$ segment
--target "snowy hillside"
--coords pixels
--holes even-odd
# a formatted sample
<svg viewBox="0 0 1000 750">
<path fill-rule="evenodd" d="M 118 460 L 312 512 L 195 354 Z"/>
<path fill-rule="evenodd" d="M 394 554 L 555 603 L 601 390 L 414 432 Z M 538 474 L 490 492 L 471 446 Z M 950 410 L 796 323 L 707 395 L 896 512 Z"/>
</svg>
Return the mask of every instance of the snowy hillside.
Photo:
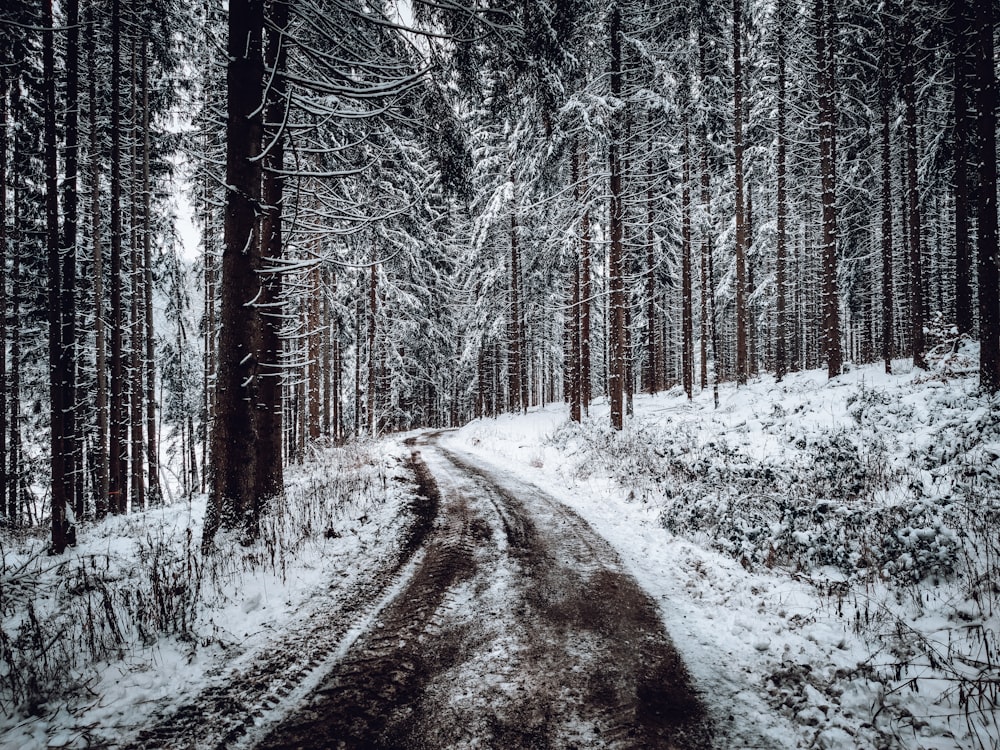
<svg viewBox="0 0 1000 750">
<path fill-rule="evenodd" d="M 660 603 L 662 617 L 727 738 L 719 747 L 920 748 L 990 748 L 1000 746 L 997 693 L 1000 682 L 1000 587 L 1000 409 L 977 394 L 974 378 L 966 374 L 977 352 L 964 350 L 937 363 L 930 373 L 913 371 L 901 360 L 890 377 L 878 367 L 860 368 L 829 382 L 821 371 L 793 374 L 778 384 L 768 375 L 741 389 L 723 384 L 717 411 L 709 389 L 689 403 L 681 391 L 635 398 L 635 418 L 622 434 L 608 429 L 606 407 L 597 403 L 582 427 L 568 424 L 562 404 L 520 416 L 472 422 L 445 443 L 516 471 L 570 505 L 612 542 L 635 577 Z"/>
</svg>

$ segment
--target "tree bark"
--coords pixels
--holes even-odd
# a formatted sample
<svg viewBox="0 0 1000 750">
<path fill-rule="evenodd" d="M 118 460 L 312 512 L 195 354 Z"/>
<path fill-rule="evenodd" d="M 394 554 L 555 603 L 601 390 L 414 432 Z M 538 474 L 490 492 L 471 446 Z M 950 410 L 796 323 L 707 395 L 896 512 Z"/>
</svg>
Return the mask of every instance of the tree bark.
<svg viewBox="0 0 1000 750">
<path fill-rule="evenodd" d="M 975 91 L 976 86 L 973 50 L 976 34 L 967 0 L 953 0 L 951 5 L 953 32 L 954 76 L 953 89 L 954 129 L 954 177 L 955 265 L 955 323 L 959 335 L 972 334 L 974 325 L 972 287 L 972 251 L 970 236 L 972 195 L 969 180 L 970 140 L 975 131 L 975 113 L 969 102 L 969 91 Z"/>
<path fill-rule="evenodd" d="M 616 113 L 612 122 L 609 145 L 610 196 L 610 210 L 609 223 L 610 235 L 609 266 L 610 304 L 608 337 L 610 358 L 608 379 L 611 423 L 614 429 L 621 430 L 624 422 L 623 407 L 625 364 L 625 296 L 624 279 L 622 181 L 620 151 L 622 133 L 621 114 Z M 622 87 L 621 42 L 621 8 L 616 4 L 611 10 L 610 31 L 611 64 L 610 73 L 611 96 L 616 100 L 620 99 Z"/>
<path fill-rule="evenodd" d="M 836 125 L 834 46 L 831 0 L 816 0 L 815 10 L 817 57 L 820 78 L 819 87 L 819 116 L 820 164 L 822 197 L 822 284 L 823 350 L 827 363 L 829 377 L 836 377 L 842 371 L 842 353 L 840 339 L 839 300 L 837 286 L 837 245 L 838 239 L 836 193 Z"/>
<path fill-rule="evenodd" d="M 146 450 L 148 466 L 148 501 L 150 505 L 160 505 L 162 500 L 159 478 L 159 467 L 156 412 L 155 365 L 155 336 L 153 314 L 153 276 L 152 265 L 151 186 L 150 175 L 151 157 L 150 134 L 150 85 L 148 37 L 143 34 L 141 70 L 143 135 L 143 253 L 142 268 L 144 276 L 142 286 L 144 292 L 143 315 L 145 346 L 145 374 Z"/>
<path fill-rule="evenodd" d="M 746 223 L 743 155 L 744 150 L 743 133 L 742 28 L 742 0 L 733 0 L 733 60 L 734 92 L 734 132 L 735 210 L 736 232 L 735 249 L 736 263 L 736 378 L 739 385 L 746 384 L 748 372 L 747 329 L 748 324 L 747 301 L 747 230 Z"/>
<path fill-rule="evenodd" d="M 923 281 L 922 234 L 918 173 L 918 145 L 914 56 L 916 52 L 913 42 L 914 30 L 912 20 L 908 18 L 904 23 L 903 78 L 903 93 L 905 113 L 907 181 L 907 206 L 909 235 L 910 275 L 910 304 L 911 352 L 914 366 L 923 369 L 927 367 L 925 356 L 925 327 Z"/>
<path fill-rule="evenodd" d="M 510 238 L 510 316 L 508 330 L 508 349 L 509 353 L 508 374 L 508 390 L 509 409 L 512 413 L 526 410 L 526 403 L 522 396 L 524 390 L 522 382 L 523 366 L 522 362 L 520 301 L 518 227 L 516 208 L 512 208 Z"/>
<path fill-rule="evenodd" d="M 978 194 L 978 260 L 980 335 L 980 387 L 989 394 L 1000 392 L 1000 294 L 998 272 L 996 126 L 997 86 L 994 65 L 994 26 L 995 20 L 992 3 L 976 1 L 976 73 L 979 83 L 977 94 L 978 148 L 980 183 Z"/>
<path fill-rule="evenodd" d="M 45 199 L 45 235 L 48 264 L 49 370 L 50 416 L 51 514 L 51 553 L 61 554 L 67 545 L 68 524 L 66 511 L 72 497 L 72 482 L 67 470 L 65 431 L 68 380 L 66 351 L 63 346 L 61 272 L 58 199 L 56 110 L 56 87 L 54 63 L 54 25 L 52 0 L 43 0 L 43 63 Z"/>
<path fill-rule="evenodd" d="M 254 346 L 260 326 L 258 309 L 246 306 L 259 293 L 259 280 L 254 269 L 259 268 L 260 241 L 256 213 L 260 203 L 261 171 L 260 156 L 263 126 L 261 111 L 264 71 L 262 48 L 263 18 L 262 0 L 230 0 L 228 30 L 227 99 L 226 207 L 222 269 L 222 291 L 215 418 L 212 431 L 212 483 L 202 545 L 209 548 L 219 527 L 243 531 L 245 539 L 255 539 L 259 533 L 259 521 L 266 499 L 256 493 L 257 450 L 253 414 L 259 383 Z"/>
<path fill-rule="evenodd" d="M 691 200 L 690 184 L 692 173 L 690 151 L 690 136 L 688 120 L 688 111 L 685 107 L 683 131 L 682 223 L 682 384 L 688 399 L 693 399 L 693 376 L 694 372 L 693 351 L 692 239 Z"/>
<path fill-rule="evenodd" d="M 882 356 L 886 373 L 891 375 L 894 353 L 894 282 L 892 194 L 891 174 L 892 170 L 891 153 L 891 130 L 890 115 L 891 101 L 889 44 L 887 40 L 882 53 L 882 69 L 880 73 L 881 127 L 881 192 L 882 311 Z"/>
<path fill-rule="evenodd" d="M 127 510 L 127 424 L 124 397 L 123 329 L 124 325 L 122 294 L 122 187 L 121 124 L 121 17 L 120 0 L 112 0 L 111 25 L 112 40 L 111 107 L 111 134 L 112 142 L 111 165 L 111 246 L 110 250 L 111 376 L 109 422 L 109 509 L 119 515 Z"/>
<path fill-rule="evenodd" d="M 778 0 L 776 12 L 777 36 L 777 143 L 776 165 L 777 177 L 776 200 L 777 204 L 776 294 L 775 370 L 776 381 L 781 381 L 788 370 L 787 338 L 788 334 L 787 290 L 787 226 L 788 210 L 786 164 L 787 145 L 786 116 L 787 103 L 786 98 L 786 0 Z"/>
</svg>

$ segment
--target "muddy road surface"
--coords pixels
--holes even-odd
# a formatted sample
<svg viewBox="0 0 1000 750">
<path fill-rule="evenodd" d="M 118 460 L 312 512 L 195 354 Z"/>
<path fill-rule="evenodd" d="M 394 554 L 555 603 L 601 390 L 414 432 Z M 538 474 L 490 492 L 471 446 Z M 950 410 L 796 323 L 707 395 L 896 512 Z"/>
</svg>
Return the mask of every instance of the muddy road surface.
<svg viewBox="0 0 1000 750">
<path fill-rule="evenodd" d="M 419 559 L 398 592 L 314 689 L 256 744 L 262 750 L 285 748 L 710 748 L 712 735 L 704 710 L 648 596 L 625 571 L 615 551 L 572 511 L 517 477 L 480 466 L 472 457 L 438 447 L 434 435 L 414 441 L 418 478 L 438 510 Z"/>
</svg>

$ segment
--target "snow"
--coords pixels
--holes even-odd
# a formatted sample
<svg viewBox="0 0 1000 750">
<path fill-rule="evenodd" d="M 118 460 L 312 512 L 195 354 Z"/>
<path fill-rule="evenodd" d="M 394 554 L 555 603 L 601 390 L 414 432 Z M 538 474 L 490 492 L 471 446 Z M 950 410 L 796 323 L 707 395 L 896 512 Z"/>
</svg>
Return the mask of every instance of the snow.
<svg viewBox="0 0 1000 750">
<path fill-rule="evenodd" d="M 78 747 L 126 741 L 159 713 L 167 713 L 209 686 L 224 683 L 231 672 L 267 654 L 280 636 L 294 628 L 395 554 L 412 489 L 401 461 L 407 452 L 398 442 L 319 450 L 303 465 L 289 468 L 287 510 L 276 515 L 257 546 L 219 544 L 226 552 L 206 560 L 198 552 L 206 497 L 124 517 L 111 517 L 80 532 L 80 543 L 57 562 L 45 555 L 45 539 L 24 539 L 14 550 L 4 549 L 0 623 L 6 638 L 23 647 L 26 660 L 37 657 L 24 643 L 26 601 L 30 599 L 43 633 L 58 633 L 47 653 L 56 675 L 38 674 L 53 679 L 47 702 L 12 694 L 6 682 L 0 695 L 0 748 Z M 172 634 L 152 631 L 152 617 L 135 617 L 136 598 L 152 594 L 151 569 L 173 577 L 163 583 L 192 590 L 174 599 L 162 592 L 158 600 L 185 612 L 190 621 Z M 88 637 L 107 638 L 113 620 L 121 634 L 98 661 L 91 660 L 85 647 Z M 90 571 L 95 597 L 71 596 L 68 571 Z M 346 634 L 344 650 L 370 620 L 371 613 Z M 110 611 L 105 625 L 100 621 L 105 591 Z M 163 562 L 172 556 L 179 565 Z"/>
<path fill-rule="evenodd" d="M 794 373 L 779 384 L 767 375 L 745 387 L 722 385 L 720 409 L 714 410 L 710 391 L 688 401 L 681 392 L 635 397 L 635 416 L 619 436 L 609 430 L 606 404 L 597 402 L 582 428 L 567 424 L 567 408 L 560 403 L 522 415 L 475 421 L 441 442 L 534 484 L 575 510 L 615 547 L 641 586 L 658 602 L 665 627 L 677 645 L 721 733 L 718 747 L 917 748 L 997 747 L 1000 739 L 995 698 L 998 670 L 989 657 L 1000 632 L 995 586 L 969 600 L 973 576 L 997 574 L 979 554 L 999 542 L 994 529 L 977 529 L 971 499 L 994 514 L 998 501 L 995 454 L 997 405 L 977 395 L 974 377 L 940 366 L 929 374 L 911 371 L 898 361 L 893 376 L 876 367 L 859 368 L 828 383 L 823 372 Z M 878 519 L 887 512 L 889 519 L 923 517 L 929 525 L 893 529 L 900 542 L 897 559 L 879 568 L 858 568 L 850 547 L 859 540 L 880 538 L 849 523 L 856 516 Z M 776 497 L 739 495 L 769 487 L 802 495 L 792 514 L 815 508 L 816 522 L 783 535 L 790 521 L 772 512 Z M 678 509 L 706 501 L 718 507 L 731 504 L 739 518 L 728 524 L 675 523 Z M 968 695 L 976 691 L 981 713 Z M 666 475 L 687 470 L 679 481 Z"/>
<path fill-rule="evenodd" d="M 563 404 L 471 423 L 441 438 L 442 446 L 539 488 L 577 512 L 616 549 L 625 567 L 657 604 L 665 628 L 679 649 L 719 732 L 718 748 L 988 748 L 1000 746 L 996 701 L 1000 631 L 998 578 L 1000 495 L 1000 408 L 976 392 L 972 351 L 961 350 L 923 373 L 896 361 L 893 376 L 876 366 L 857 368 L 830 382 L 821 371 L 791 374 L 781 383 L 765 375 L 744 387 L 723 384 L 717 411 L 709 391 L 688 400 L 679 391 L 635 398 L 635 415 L 619 435 L 608 428 L 607 404 L 596 402 L 582 427 L 570 424 Z M 12 697 L 10 663 L 0 659 L 0 746 L 13 748 L 78 747 L 127 740 L 149 721 L 267 653 L 281 637 L 387 559 L 399 541 L 411 486 L 404 476 L 402 435 L 380 443 L 318 451 L 304 466 L 289 471 L 293 511 L 278 514 L 262 545 L 203 560 L 197 549 L 204 510 L 204 497 L 82 529 L 79 545 L 59 561 L 44 555 L 44 539 L 4 540 L 0 616 L 3 637 L 31 658 L 32 616 L 55 664 L 43 677 L 64 683 L 45 701 L 25 685 Z M 400 588 L 390 586 L 378 604 L 359 616 L 329 659 L 338 659 Z M 488 597 L 501 612 L 508 580 L 499 569 Z M 510 689 L 504 673 L 478 675 L 495 694 Z M 167 602 L 167 613 L 140 607 L 136 601 Z M 88 636 L 95 638 L 100 660 L 87 658 Z M 281 716 L 277 707 L 265 713 L 264 722 Z M 453 591 L 459 605 L 469 591 Z M 518 649 L 513 633 L 504 648 Z"/>
</svg>

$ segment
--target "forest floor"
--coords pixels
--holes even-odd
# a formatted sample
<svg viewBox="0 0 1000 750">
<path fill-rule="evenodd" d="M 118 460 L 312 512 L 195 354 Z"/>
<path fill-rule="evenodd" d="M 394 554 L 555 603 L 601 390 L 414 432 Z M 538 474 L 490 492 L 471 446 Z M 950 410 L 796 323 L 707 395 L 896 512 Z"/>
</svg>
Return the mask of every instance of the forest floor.
<svg viewBox="0 0 1000 750">
<path fill-rule="evenodd" d="M 1000 747 L 1000 531 L 1000 403 L 976 393 L 973 349 L 939 354 L 929 372 L 859 368 L 831 381 L 817 371 L 720 387 L 718 408 L 709 389 L 689 400 L 679 391 L 635 398 L 635 415 L 621 434 L 607 427 L 607 405 L 597 400 L 582 425 L 570 424 L 563 404 L 472 423 L 457 431 L 392 437 L 381 443 L 319 451 L 290 478 L 290 501 L 258 548 L 202 562 L 191 549 L 203 510 L 199 500 L 85 528 L 79 547 L 57 564 L 42 554 L 42 539 L 4 540 L 0 617 L 0 746 L 7 748 L 102 747 L 550 747 L 883 748 L 917 750 Z"/>
</svg>

